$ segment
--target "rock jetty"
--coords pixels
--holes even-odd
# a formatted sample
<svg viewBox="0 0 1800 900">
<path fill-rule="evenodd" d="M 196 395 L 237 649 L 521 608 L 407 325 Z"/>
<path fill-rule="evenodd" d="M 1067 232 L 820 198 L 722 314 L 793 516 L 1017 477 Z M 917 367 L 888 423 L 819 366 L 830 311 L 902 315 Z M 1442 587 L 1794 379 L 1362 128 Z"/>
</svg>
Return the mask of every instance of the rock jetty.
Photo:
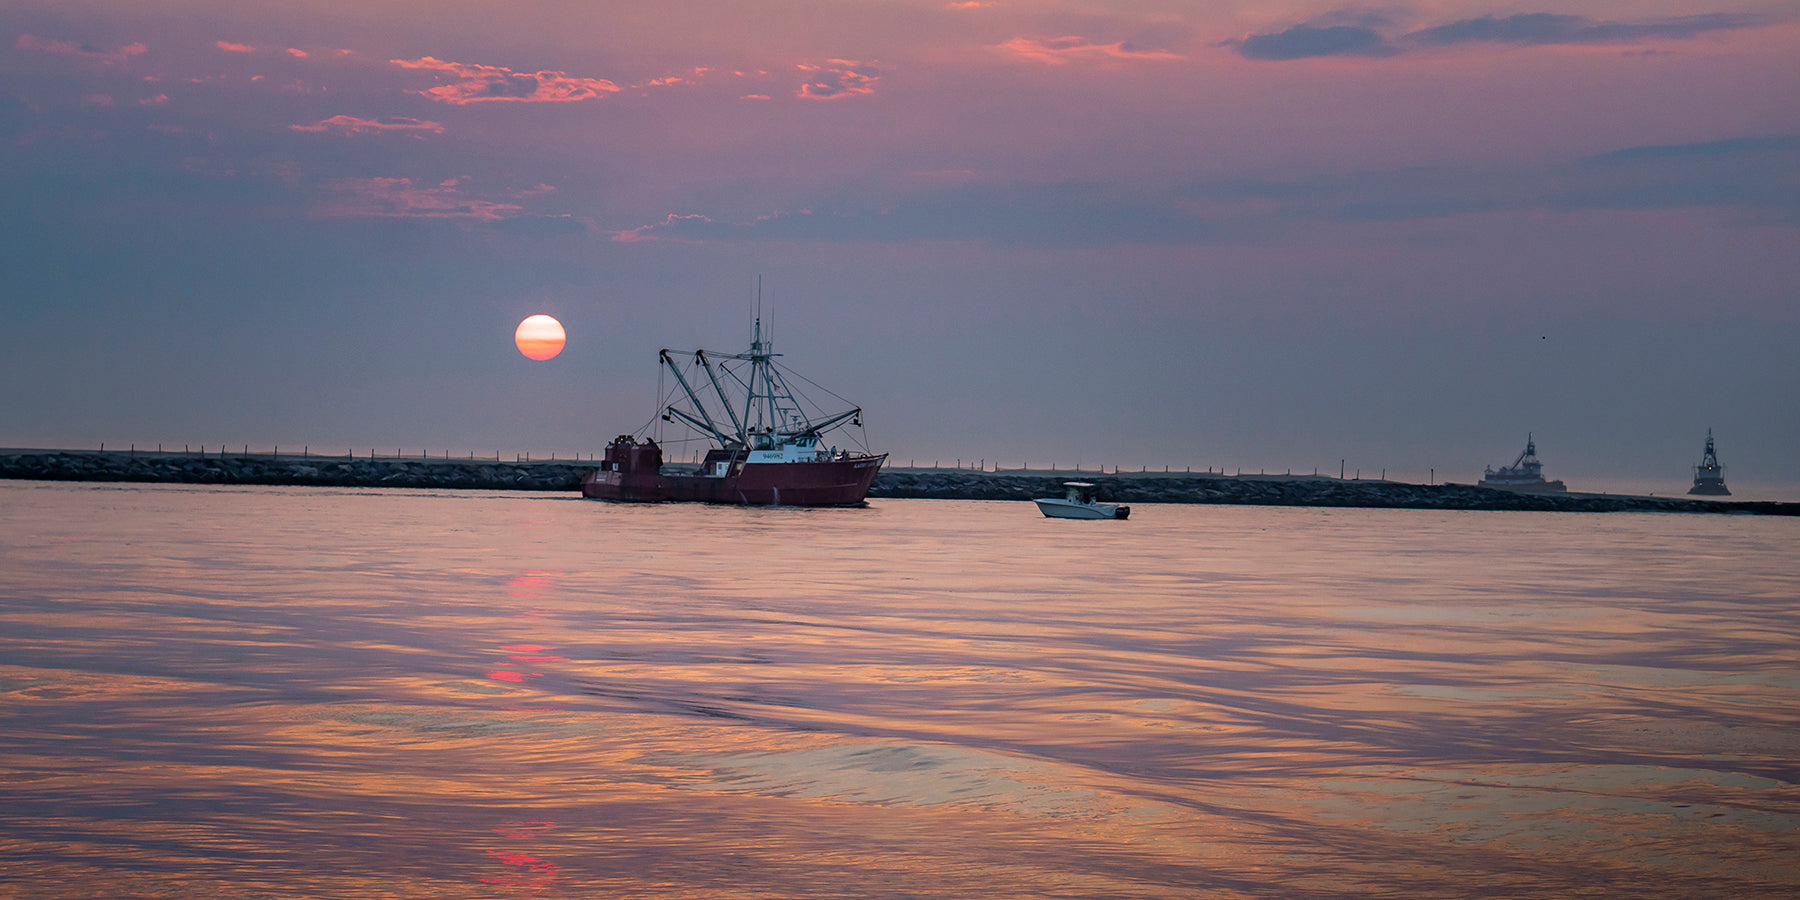
<svg viewBox="0 0 1800 900">
<path fill-rule="evenodd" d="M 1727 502 L 1620 495 L 1579 494 L 1529 494 L 1458 484 L 1422 485 L 1383 481 L 1344 480 L 1329 478 L 1241 478 L 1228 476 L 1100 475 L 1080 472 L 1079 479 L 1097 484 L 1097 493 L 1105 502 L 1261 505 L 1331 507 L 1598 512 L 1640 511 L 1800 515 L 1800 503 L 1767 502 Z M 1062 495 L 1069 475 L 1045 476 L 954 471 L 885 471 L 876 479 L 869 496 L 891 498 L 1021 500 Z"/>
<path fill-rule="evenodd" d="M 592 461 L 517 462 L 407 458 L 381 458 L 78 451 L 0 451 L 0 478 L 75 481 L 507 490 L 575 491 Z M 1459 484 L 1427 485 L 1317 477 L 1269 478 L 1187 475 L 1078 474 L 1081 479 L 1098 484 L 1099 495 L 1108 502 L 1261 505 L 1327 507 L 1604 512 L 1636 511 L 1800 515 L 1800 503 L 1757 501 L 1744 502 L 1591 494 L 1526 494 Z M 1061 495 L 1069 474 L 1053 475 L 904 469 L 883 471 L 873 484 L 869 497 L 1019 501 Z"/>
<path fill-rule="evenodd" d="M 339 457 L 123 452 L 30 451 L 0 454 L 0 478 L 72 481 L 420 488 L 510 490 L 578 490 L 582 476 L 594 462 L 506 462 L 410 458 L 375 459 Z"/>
</svg>

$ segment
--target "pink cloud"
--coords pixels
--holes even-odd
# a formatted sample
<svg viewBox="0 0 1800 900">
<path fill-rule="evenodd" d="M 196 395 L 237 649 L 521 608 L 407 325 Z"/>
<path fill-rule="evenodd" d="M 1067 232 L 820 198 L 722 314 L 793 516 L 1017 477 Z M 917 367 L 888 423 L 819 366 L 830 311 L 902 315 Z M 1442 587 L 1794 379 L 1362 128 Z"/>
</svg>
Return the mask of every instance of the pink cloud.
<svg viewBox="0 0 1800 900">
<path fill-rule="evenodd" d="M 1064 36 L 1050 39 L 1016 38 L 1000 44 L 997 48 L 1028 59 L 1051 65 L 1062 65 L 1074 60 L 1087 59 L 1135 60 L 1168 60 L 1184 58 L 1179 54 L 1159 49 L 1129 49 L 1123 41 L 1107 44 L 1099 44 L 1081 36 Z"/>
<path fill-rule="evenodd" d="M 103 50 L 76 44 L 72 42 L 44 38 L 30 34 L 21 34 L 14 43 L 15 48 L 59 55 L 67 55 L 107 64 L 122 64 L 131 57 L 147 52 L 147 47 L 141 43 L 132 43 L 113 50 Z"/>
<path fill-rule="evenodd" d="M 256 51 L 255 46 L 244 44 L 239 44 L 223 41 L 216 41 L 215 46 L 222 51 L 236 53 L 252 53 Z"/>
<path fill-rule="evenodd" d="M 416 60 L 390 60 L 391 64 L 404 68 L 447 72 L 459 80 L 418 92 L 437 101 L 459 105 L 488 101 L 569 102 L 595 98 L 621 90 L 615 83 L 604 79 L 574 77 L 560 71 L 518 72 L 502 67 L 457 63 L 426 57 Z"/>
<path fill-rule="evenodd" d="M 740 99 L 749 100 L 758 100 L 763 101 L 770 100 L 772 96 L 765 94 L 747 94 L 740 97 Z"/>
<path fill-rule="evenodd" d="M 156 105 L 168 102 L 169 98 L 167 94 L 160 93 L 151 97 L 143 98 L 138 101 L 141 105 Z"/>
<path fill-rule="evenodd" d="M 321 132 L 335 130 L 347 134 L 366 132 L 405 131 L 422 131 L 442 134 L 445 128 L 441 123 L 409 117 L 393 117 L 389 122 L 358 118 L 346 115 L 337 115 L 310 125 L 290 125 L 291 130 L 307 132 Z"/>
<path fill-rule="evenodd" d="M 285 52 L 291 56 L 298 58 L 307 58 L 311 55 L 303 50 L 295 48 L 287 48 Z"/>
<path fill-rule="evenodd" d="M 329 189 L 338 195 L 336 201 L 325 205 L 319 212 L 329 217 L 430 218 L 472 219 L 482 221 L 501 221 L 523 211 L 520 205 L 468 197 L 459 192 L 459 179 L 450 179 L 430 188 L 417 186 L 408 178 L 371 178 L 367 179 L 340 179 L 329 184 Z"/>
<path fill-rule="evenodd" d="M 696 85 L 713 71 L 711 67 L 705 66 L 699 66 L 684 74 L 666 76 L 652 79 L 631 85 L 634 89 L 654 87 L 664 87 L 684 85 Z"/>
<path fill-rule="evenodd" d="M 795 93 L 799 98 L 816 100 L 829 100 L 874 93 L 874 84 L 884 73 L 876 67 L 851 60 L 834 59 L 818 65 L 798 64 L 797 68 L 808 73 L 808 81 Z"/>
<path fill-rule="evenodd" d="M 667 215 L 663 221 L 612 233 L 611 239 L 618 242 L 633 242 L 663 239 L 662 232 L 685 225 L 712 225 L 714 220 L 704 214 L 678 214 L 672 213 Z"/>
</svg>

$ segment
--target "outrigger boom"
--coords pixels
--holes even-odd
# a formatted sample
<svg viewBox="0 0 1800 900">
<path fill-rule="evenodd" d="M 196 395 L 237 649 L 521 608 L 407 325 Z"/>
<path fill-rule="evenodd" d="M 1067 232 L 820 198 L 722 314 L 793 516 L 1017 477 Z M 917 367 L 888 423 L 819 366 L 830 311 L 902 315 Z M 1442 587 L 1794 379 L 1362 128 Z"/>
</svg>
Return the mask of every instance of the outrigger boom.
<svg viewBox="0 0 1800 900">
<path fill-rule="evenodd" d="M 763 339 L 760 318 L 756 320 L 750 352 L 738 354 L 717 354 L 718 358 L 750 362 L 750 373 L 742 378 L 722 366 L 715 368 L 707 350 L 693 350 L 693 360 L 706 374 L 721 409 L 729 418 L 733 431 L 728 433 L 716 422 L 701 394 L 694 389 L 667 348 L 658 351 L 660 362 L 672 373 L 694 412 L 668 404 L 662 412 L 665 422 L 677 419 L 716 440 L 723 449 L 763 450 L 809 437 L 817 437 L 848 420 L 860 425 L 860 406 L 813 421 L 794 397 L 793 392 L 772 360 L 771 344 Z M 741 417 L 719 376 L 721 368 L 745 390 Z"/>
</svg>

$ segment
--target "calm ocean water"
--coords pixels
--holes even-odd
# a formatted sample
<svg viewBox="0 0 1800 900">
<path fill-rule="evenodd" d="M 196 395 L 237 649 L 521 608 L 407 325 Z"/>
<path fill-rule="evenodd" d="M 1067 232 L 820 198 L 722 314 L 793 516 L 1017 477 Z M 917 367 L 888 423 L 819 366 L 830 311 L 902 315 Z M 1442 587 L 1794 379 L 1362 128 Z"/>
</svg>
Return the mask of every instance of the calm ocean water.
<svg viewBox="0 0 1800 900">
<path fill-rule="evenodd" d="M 610 505 L 561 495 L 0 482 L 0 896 L 843 898 L 848 897 L 1795 897 L 1800 880 L 1800 520 L 1738 516 L 1494 513 L 1137 505 L 1129 522 L 1049 521 L 1024 502 L 882 501 L 847 511 Z"/>
</svg>

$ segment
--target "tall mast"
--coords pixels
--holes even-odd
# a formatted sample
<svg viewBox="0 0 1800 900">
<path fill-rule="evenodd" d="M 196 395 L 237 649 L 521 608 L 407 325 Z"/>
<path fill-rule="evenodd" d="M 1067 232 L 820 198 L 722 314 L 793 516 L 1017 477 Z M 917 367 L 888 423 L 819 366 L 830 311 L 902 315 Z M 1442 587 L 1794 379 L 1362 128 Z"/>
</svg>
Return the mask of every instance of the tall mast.
<svg viewBox="0 0 1800 900">
<path fill-rule="evenodd" d="M 1540 464 L 1536 457 L 1533 437 L 1528 431 L 1528 440 L 1524 450 L 1515 461 L 1512 467 L 1515 470 L 1535 473 L 1540 468 Z"/>
<path fill-rule="evenodd" d="M 727 447 L 737 446 L 752 450 L 774 449 L 786 444 L 815 442 L 822 433 L 848 421 L 860 426 L 860 407 L 828 416 L 808 410 L 788 383 L 788 376 L 776 365 L 771 333 L 765 333 L 760 310 L 760 277 L 750 346 L 747 352 L 732 354 L 693 350 L 693 363 L 706 372 L 706 383 L 689 380 L 666 349 L 660 352 L 661 363 L 669 368 L 692 410 L 670 405 L 664 408 L 662 419 L 683 422 Z M 724 431 L 723 423 L 715 419 L 694 384 L 710 385 L 736 433 Z M 740 402 L 733 399 L 740 388 L 745 392 Z M 749 363 L 746 373 L 739 363 Z"/>
<path fill-rule="evenodd" d="M 770 346 L 762 340 L 760 315 L 756 322 L 752 350 L 756 372 L 760 373 L 767 413 L 765 424 L 772 439 L 779 426 L 776 403 L 776 383 L 772 372 Z"/>
</svg>

